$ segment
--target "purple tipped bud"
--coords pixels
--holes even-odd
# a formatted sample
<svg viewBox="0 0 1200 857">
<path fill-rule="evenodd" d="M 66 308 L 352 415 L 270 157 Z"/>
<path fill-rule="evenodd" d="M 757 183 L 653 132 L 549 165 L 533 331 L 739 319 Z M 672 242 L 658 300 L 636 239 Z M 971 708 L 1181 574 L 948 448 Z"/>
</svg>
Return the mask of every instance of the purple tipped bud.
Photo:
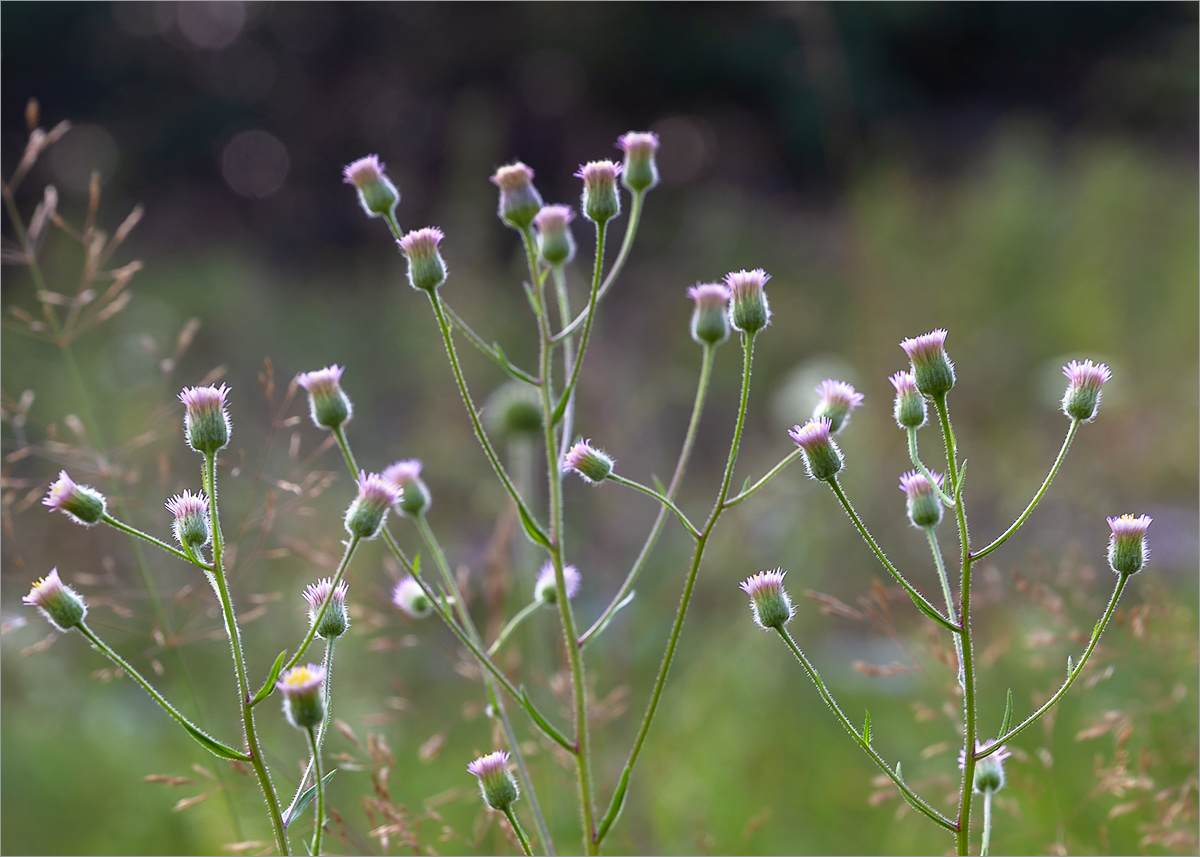
<svg viewBox="0 0 1200 857">
<path fill-rule="evenodd" d="M 191 448 L 202 454 L 214 454 L 228 444 L 231 432 L 231 423 L 227 411 L 227 397 L 230 389 L 222 383 L 219 387 L 213 386 L 185 388 L 178 397 L 185 406 L 185 435 Z"/>
<path fill-rule="evenodd" d="M 165 507 L 174 516 L 173 531 L 180 544 L 196 550 L 209 543 L 211 532 L 208 498 L 203 492 L 195 494 L 186 490 L 182 494 L 174 496 L 165 503 Z"/>
<path fill-rule="evenodd" d="M 417 580 L 410 576 L 406 576 L 399 581 L 394 588 L 392 598 L 393 604 L 406 614 L 415 619 L 422 619 L 428 617 L 433 611 L 433 604 Z"/>
<path fill-rule="evenodd" d="M 476 759 L 468 765 L 467 771 L 478 778 L 484 802 L 494 810 L 506 811 L 519 797 L 519 789 L 516 779 L 508 769 L 509 754 L 501 750 Z"/>
<path fill-rule="evenodd" d="M 308 392 L 311 418 L 318 428 L 336 429 L 351 418 L 352 412 L 351 402 L 340 387 L 340 380 L 344 370 L 336 364 L 320 370 L 304 373 L 297 377 L 297 384 Z"/>
<path fill-rule="evenodd" d="M 297 728 L 308 730 L 318 726 L 325 720 L 326 710 L 322 689 L 326 673 L 325 666 L 310 664 L 293 668 L 282 675 L 275 686 L 283 695 L 283 708 L 288 721 Z"/>
<path fill-rule="evenodd" d="M 53 626 L 63 632 L 81 623 L 87 614 L 86 604 L 80 595 L 62 582 L 55 567 L 47 576 L 36 581 L 28 595 L 21 597 L 24 604 L 36 607 Z"/>
<path fill-rule="evenodd" d="M 60 511 L 81 525 L 91 526 L 103 520 L 106 513 L 106 498 L 92 487 L 74 483 L 65 470 L 60 471 L 58 480 L 51 484 L 49 491 L 41 503 L 51 509 Z"/>
<path fill-rule="evenodd" d="M 1126 514 L 1116 518 L 1106 518 L 1111 530 L 1108 557 L 1110 567 L 1119 574 L 1128 575 L 1140 571 L 1148 560 L 1150 552 L 1146 542 L 1146 534 L 1152 518 L 1146 515 L 1136 516 Z"/>
<path fill-rule="evenodd" d="M 574 212 L 570 207 L 562 205 L 547 205 L 539 211 L 533 222 L 538 232 L 537 247 L 540 259 L 549 266 L 562 265 L 569 263 L 575 257 L 576 247 L 569 225 L 574 216 Z"/>
<path fill-rule="evenodd" d="M 1012 755 L 1007 749 L 1006 745 L 1002 745 L 998 750 L 985 758 L 977 761 L 974 771 L 973 792 L 981 794 L 998 791 L 1005 785 L 1003 762 Z M 995 742 L 991 740 L 981 742 L 977 739 L 975 745 L 976 754 L 991 747 Z M 960 749 L 959 756 L 959 770 L 965 769 L 965 749 Z"/>
<path fill-rule="evenodd" d="M 936 526 L 941 521 L 943 514 L 943 506 L 933 484 L 919 471 L 909 471 L 900 477 L 900 489 L 906 493 L 907 514 L 913 526 L 920 528 Z M 930 471 L 939 489 L 943 484 L 943 476 L 934 471 Z"/>
<path fill-rule="evenodd" d="M 727 311 L 730 295 L 729 289 L 724 285 L 716 283 L 699 283 L 687 290 L 688 297 L 692 298 L 695 304 L 690 326 L 691 336 L 698 344 L 715 346 L 726 340 L 730 334 L 730 326 Z"/>
<path fill-rule="evenodd" d="M 446 267 L 438 248 L 444 237 L 443 231 L 436 227 L 428 227 L 410 232 L 397 241 L 408 262 L 408 278 L 411 286 L 415 289 L 430 292 L 445 282 L 447 275 Z"/>
<path fill-rule="evenodd" d="M 900 371 L 889 378 L 896 391 L 894 410 L 894 416 L 899 426 L 903 429 L 914 429 L 922 427 L 927 422 L 927 408 L 924 397 L 918 391 L 914 377 L 910 371 Z"/>
<path fill-rule="evenodd" d="M 498 215 L 505 224 L 515 229 L 524 230 L 528 228 L 543 205 L 542 198 L 532 183 L 534 173 L 532 169 L 519 161 L 512 164 L 502 167 L 490 179 L 500 190 Z"/>
<path fill-rule="evenodd" d="M 863 403 L 864 396 L 847 383 L 828 379 L 819 384 L 815 390 L 821 398 L 813 412 L 813 418 L 818 419 L 823 417 L 830 420 L 832 433 L 837 434 L 848 423 L 852 411 Z"/>
<path fill-rule="evenodd" d="M 384 173 L 385 165 L 380 162 L 377 155 L 371 155 L 355 161 L 344 168 L 344 182 L 355 186 L 362 209 L 371 217 L 392 216 L 400 200 L 400 192 Z"/>
<path fill-rule="evenodd" d="M 844 467 L 844 458 L 836 443 L 831 437 L 832 425 L 829 418 L 813 418 L 803 426 L 794 426 L 788 434 L 801 449 L 807 472 L 810 477 L 819 481 L 831 480 Z"/>
<path fill-rule="evenodd" d="M 558 604 L 558 598 L 554 564 L 548 560 L 542 567 L 535 584 L 535 599 L 545 605 L 552 606 Z M 578 593 L 581 583 L 581 577 L 575 566 L 569 565 L 563 567 L 564 582 L 568 599 L 574 599 Z"/>
<path fill-rule="evenodd" d="M 736 271 L 725 276 L 725 283 L 730 291 L 731 299 L 730 320 L 734 328 L 751 335 L 755 334 L 769 324 L 771 314 L 764 288 L 770 277 L 761 269 Z"/>
<path fill-rule="evenodd" d="M 621 165 L 607 160 L 589 162 L 581 166 L 575 176 L 583 179 L 582 208 L 584 215 L 590 220 L 598 224 L 602 224 L 619 215 L 621 209 L 620 198 L 616 188 L 616 180 L 622 169 Z"/>
<path fill-rule="evenodd" d="M 345 518 L 345 527 L 350 534 L 361 539 L 372 539 L 377 535 L 382 526 L 389 508 L 401 500 L 401 489 L 378 474 L 362 471 L 356 482 L 359 490 L 356 498 L 348 509 Z"/>
<path fill-rule="evenodd" d="M 947 330 L 938 329 L 922 336 L 903 340 L 900 345 L 910 359 L 914 378 L 918 390 L 927 396 L 934 397 L 945 395 L 954 386 L 955 380 L 954 368 L 944 349 Z"/>
<path fill-rule="evenodd" d="M 1113 377 L 1108 367 L 1102 363 L 1094 365 L 1090 359 L 1083 361 L 1070 361 L 1063 369 L 1063 374 L 1068 378 L 1068 386 L 1062 401 L 1063 412 L 1071 419 L 1089 423 L 1096 417 L 1101 397 L 1101 387 Z"/>
<path fill-rule="evenodd" d="M 783 580 L 786 573 L 781 568 L 769 571 L 760 571 L 739 584 L 740 588 L 750 596 L 752 610 L 755 622 L 764 630 L 781 629 L 792 618 L 794 611 L 789 597 L 783 586 Z"/>
<path fill-rule="evenodd" d="M 646 132 L 629 132 L 619 138 L 618 144 L 625 154 L 622 175 L 622 182 L 625 187 L 634 192 L 643 192 L 653 188 L 660 182 L 655 157 L 660 144 L 657 134 Z"/>
<path fill-rule="evenodd" d="M 614 465 L 614 460 L 605 453 L 592 447 L 589 440 L 579 440 L 566 454 L 564 458 L 564 465 L 566 469 L 575 471 L 587 482 L 593 485 L 598 485 L 611 475 Z"/>
<path fill-rule="evenodd" d="M 418 460 L 401 460 L 385 469 L 382 475 L 384 480 L 396 486 L 402 493 L 398 506 L 402 513 L 415 517 L 427 511 L 431 505 L 431 495 L 426 485 L 420 477 L 422 463 Z"/>
<path fill-rule="evenodd" d="M 324 639 L 336 639 L 347 632 L 350 622 L 346 601 L 348 586 L 344 580 L 333 587 L 331 578 L 320 578 L 316 584 L 310 584 L 302 594 L 310 607 L 308 612 L 310 625 L 316 623 L 316 634 Z M 328 604 L 322 615 L 322 608 L 327 600 Z"/>
</svg>

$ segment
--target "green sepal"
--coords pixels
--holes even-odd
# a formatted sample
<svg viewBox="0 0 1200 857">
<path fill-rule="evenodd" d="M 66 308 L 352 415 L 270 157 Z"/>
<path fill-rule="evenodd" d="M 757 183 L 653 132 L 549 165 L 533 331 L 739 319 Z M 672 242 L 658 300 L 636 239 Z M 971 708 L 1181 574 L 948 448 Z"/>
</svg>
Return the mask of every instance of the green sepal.
<svg viewBox="0 0 1200 857">
<path fill-rule="evenodd" d="M 595 841 L 599 843 L 603 840 L 609 830 L 619 817 L 622 812 L 631 771 L 627 766 L 623 771 L 609 807 L 597 830 Z"/>
<path fill-rule="evenodd" d="M 291 820 L 301 815 L 303 811 L 316 795 L 316 786 L 311 786 L 299 795 L 293 805 L 285 814 L 282 821 L 285 828 L 289 825 Z M 327 773 L 322 779 L 323 785 L 327 787 L 331 778 L 335 774 L 338 769 L 334 768 Z"/>
<path fill-rule="evenodd" d="M 523 707 L 542 730 L 546 734 L 567 750 L 573 754 L 577 754 L 577 748 L 538 711 L 529 698 L 525 688 L 522 684 L 519 689 L 520 701 Z"/>
<path fill-rule="evenodd" d="M 1007 694 L 1006 704 L 1001 727 L 999 732 L 999 736 L 1005 736 L 1010 728 L 1013 705 L 1013 697 L 1011 688 L 1009 688 Z"/>
<path fill-rule="evenodd" d="M 287 654 L 286 648 L 279 654 L 272 667 L 264 684 L 249 703 L 252 708 L 270 696 L 274 689 Z"/>
</svg>

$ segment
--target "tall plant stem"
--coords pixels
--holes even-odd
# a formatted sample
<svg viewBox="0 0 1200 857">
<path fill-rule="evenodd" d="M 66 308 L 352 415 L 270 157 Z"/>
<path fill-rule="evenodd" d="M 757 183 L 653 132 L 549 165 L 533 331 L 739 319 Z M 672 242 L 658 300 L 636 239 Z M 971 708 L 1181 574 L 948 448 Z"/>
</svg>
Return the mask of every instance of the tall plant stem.
<svg viewBox="0 0 1200 857">
<path fill-rule="evenodd" d="M 577 355 L 566 378 L 560 398 L 550 417 L 551 427 L 562 418 L 574 394 L 595 319 L 595 311 L 600 295 L 600 280 L 607 230 L 605 222 L 596 225 L 596 253 L 592 286 L 590 290 L 586 317 Z M 543 381 L 543 390 L 550 391 L 548 360 L 541 373 Z M 548 320 L 543 319 L 543 335 L 546 340 L 543 347 L 548 351 L 550 347 Z"/>
<path fill-rule="evenodd" d="M 517 837 L 523 852 L 528 857 L 532 857 L 533 853 L 527 836 L 520 824 L 513 809 L 510 806 L 505 808 L 504 813 L 513 831 Z"/>
<path fill-rule="evenodd" d="M 936 535 L 935 526 L 925 526 L 925 530 L 941 584 L 947 608 L 947 615 L 952 622 L 959 624 L 942 553 Z M 963 671 L 961 635 L 954 633 L 953 638 L 958 664 L 957 668 L 958 682 L 965 689 L 965 679 Z"/>
<path fill-rule="evenodd" d="M 308 631 L 294 654 L 282 668 L 280 672 L 286 672 L 296 665 L 316 637 L 316 629 L 320 626 L 329 607 L 333 600 L 335 591 L 343 579 L 350 563 L 360 543 L 360 536 L 352 535 L 347 543 L 341 560 L 331 580 L 329 592 L 319 608 L 314 611 L 313 618 Z"/>
<path fill-rule="evenodd" d="M 325 717 L 317 732 L 316 751 L 312 756 L 297 789 L 295 796 L 283 814 L 285 826 L 289 826 L 293 820 L 292 814 L 305 791 L 310 777 L 316 769 L 318 780 L 320 779 L 320 770 L 317 756 L 323 748 L 332 714 L 332 696 L 331 689 L 333 660 L 336 638 L 327 638 L 323 664 L 325 671 L 325 679 L 323 685 L 323 693 L 325 705 Z"/>
<path fill-rule="evenodd" d="M 988 857 L 989 853 L 992 824 L 992 813 L 993 793 L 993 789 L 989 789 L 984 792 L 984 818 L 981 844 L 980 857 Z"/>
<path fill-rule="evenodd" d="M 315 830 L 312 848 L 312 854 L 318 857 L 321 853 L 321 848 L 325 811 L 325 798 L 320 759 L 321 750 L 314 729 L 310 727 L 307 731 L 312 752 L 312 758 L 315 769 L 316 804 L 315 819 Z"/>
</svg>

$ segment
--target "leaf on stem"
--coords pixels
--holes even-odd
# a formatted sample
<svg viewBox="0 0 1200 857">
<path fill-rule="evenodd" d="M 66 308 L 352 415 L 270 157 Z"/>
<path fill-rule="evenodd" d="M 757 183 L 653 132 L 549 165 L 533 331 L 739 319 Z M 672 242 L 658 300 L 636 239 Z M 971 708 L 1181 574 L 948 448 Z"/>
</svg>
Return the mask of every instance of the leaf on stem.
<svg viewBox="0 0 1200 857">
<path fill-rule="evenodd" d="M 897 779 L 902 783 L 904 782 L 902 771 L 902 763 L 898 760 L 895 770 Z"/>
<path fill-rule="evenodd" d="M 865 710 L 865 718 L 862 733 L 862 739 L 865 744 L 869 745 L 871 740 L 871 720 L 869 710 Z"/>
<path fill-rule="evenodd" d="M 536 524 L 522 504 L 518 504 L 517 508 L 525 531 L 531 541 L 550 550 L 551 546 L 549 541 Z"/>
<path fill-rule="evenodd" d="M 1072 657 L 1069 654 L 1067 657 L 1067 675 L 1069 676 L 1073 673 L 1074 669 L 1074 665 Z"/>
<path fill-rule="evenodd" d="M 544 732 L 564 748 L 573 754 L 577 754 L 578 750 L 561 732 L 548 722 L 532 703 L 524 686 L 520 685 L 519 692 L 521 705 Z"/>
<path fill-rule="evenodd" d="M 604 838 L 611 827 L 619 817 L 623 809 L 629 778 L 631 772 L 630 768 L 626 767 L 615 791 L 609 808 L 597 831 L 595 842 L 600 843 Z"/>
<path fill-rule="evenodd" d="M 272 667 L 264 684 L 256 694 L 250 703 L 250 707 L 253 707 L 271 695 L 274 689 L 287 654 L 286 648 L 279 654 Z"/>
<path fill-rule="evenodd" d="M 1011 688 L 1009 688 L 1007 694 L 1006 705 L 1001 726 L 999 732 L 999 736 L 1004 736 L 1008 732 L 1010 727 L 1013 708 L 1013 697 Z"/>
<path fill-rule="evenodd" d="M 316 795 L 316 786 L 311 786 L 298 796 L 292 807 L 285 814 L 282 820 L 285 827 L 289 825 L 291 820 L 301 815 L 303 811 Z M 334 768 L 322 777 L 322 783 L 326 788 L 330 780 L 338 769 Z"/>
</svg>

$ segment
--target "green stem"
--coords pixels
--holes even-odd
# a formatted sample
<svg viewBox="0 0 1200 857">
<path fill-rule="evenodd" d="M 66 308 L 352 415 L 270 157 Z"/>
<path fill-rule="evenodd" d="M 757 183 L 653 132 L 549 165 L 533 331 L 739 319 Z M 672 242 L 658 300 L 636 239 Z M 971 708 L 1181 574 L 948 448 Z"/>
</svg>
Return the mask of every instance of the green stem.
<svg viewBox="0 0 1200 857">
<path fill-rule="evenodd" d="M 487 656 L 493 657 L 519 625 L 542 606 L 541 602 L 535 600 L 523 608 L 509 620 L 500 632 L 495 640 L 487 650 Z"/>
<path fill-rule="evenodd" d="M 643 493 L 651 497 L 675 514 L 681 523 L 693 538 L 698 538 L 700 533 L 683 512 L 666 496 L 653 489 L 612 472 L 608 478 L 612 481 Z"/>
<path fill-rule="evenodd" d="M 531 375 L 518 367 L 512 365 L 497 347 L 489 344 L 484 340 L 447 304 L 442 303 L 453 324 L 467 337 L 468 341 L 515 379 L 537 386 L 539 381 Z"/>
<path fill-rule="evenodd" d="M 318 730 L 317 739 L 317 753 L 322 750 L 327 735 L 328 727 L 332 717 L 331 700 L 331 692 L 333 657 L 336 638 L 327 638 L 325 654 L 323 664 L 325 669 L 324 692 L 325 709 L 326 715 Z M 290 826 L 295 808 L 305 791 L 310 777 L 318 766 L 317 756 L 315 753 L 310 759 L 293 799 L 283 814 L 286 826 Z"/>
<path fill-rule="evenodd" d="M 533 854 L 528 838 L 524 832 L 511 805 L 505 808 L 504 813 L 512 829 L 516 835 L 520 843 L 523 853 L 529 857 Z"/>
<path fill-rule="evenodd" d="M 993 789 L 987 789 L 984 793 L 984 819 L 982 837 L 981 849 L 980 853 L 981 857 L 988 857 L 992 824 L 992 807 Z"/>
<path fill-rule="evenodd" d="M 105 512 L 102 521 L 127 534 L 150 543 L 177 557 L 196 565 L 203 570 L 211 573 L 212 569 L 184 551 L 177 549 L 171 545 L 120 521 Z"/>
<path fill-rule="evenodd" d="M 595 318 L 595 309 L 599 298 L 607 222 L 596 224 L 596 245 L 593 278 L 585 322 L 578 353 L 571 368 L 570 374 L 551 417 L 551 423 L 555 424 L 561 419 L 578 381 Z M 543 371 L 542 378 L 548 378 L 547 372 Z"/>
<path fill-rule="evenodd" d="M 740 503 L 762 488 L 789 465 L 801 456 L 802 452 L 798 447 L 778 463 L 771 470 L 755 483 L 737 495 L 727 500 L 725 504 L 726 508 L 730 508 Z"/>
<path fill-rule="evenodd" d="M 570 311 L 569 296 L 566 285 L 564 268 L 561 263 L 552 267 L 552 274 L 555 287 L 556 300 L 561 324 L 565 327 L 570 322 Z M 563 414 L 558 454 L 560 458 L 566 454 L 573 436 L 575 395 L 573 390 Z M 572 341 L 568 338 L 562 342 L 564 379 L 568 378 L 572 373 L 575 360 Z M 548 378 L 546 383 L 551 383 Z"/>
<path fill-rule="evenodd" d="M 907 431 L 908 438 L 910 459 L 914 465 L 934 489 L 943 503 L 948 506 L 953 506 L 953 498 L 942 488 L 929 470 L 920 458 L 917 441 L 917 429 L 909 427 Z"/>
<path fill-rule="evenodd" d="M 844 728 L 871 758 L 888 776 L 900 791 L 907 802 L 915 809 L 942 827 L 952 832 L 956 829 L 955 823 L 930 806 L 905 783 L 903 779 L 877 752 L 866 737 L 855 728 L 840 708 L 817 671 L 783 626 L 779 625 L 775 629 L 800 663 L 816 687 L 822 699 Z"/>
<path fill-rule="evenodd" d="M 320 750 L 314 729 L 310 726 L 307 731 L 315 769 L 316 785 L 317 792 L 316 801 L 315 822 L 316 826 L 312 848 L 312 854 L 318 857 L 321 853 L 321 845 L 325 814 L 325 798 L 320 759 Z"/>
<path fill-rule="evenodd" d="M 958 620 L 950 587 L 942 553 L 937 538 L 934 526 L 926 526 L 925 529 L 939 577 L 947 607 L 947 614 L 951 622 L 958 624 Z M 961 636 L 954 633 L 953 638 L 958 664 L 957 670 L 959 685 L 965 689 L 965 677 L 963 672 Z"/>
<path fill-rule="evenodd" d="M 360 542 L 360 537 L 351 534 L 342 558 L 331 582 L 329 592 L 319 608 L 315 612 L 313 619 L 305 636 L 297 650 L 281 669 L 281 674 L 295 667 L 315 638 L 317 629 L 323 621 L 324 616 L 333 600 L 335 591 L 341 582 L 357 548 Z"/>
<path fill-rule="evenodd" d="M 1026 508 L 1011 526 L 1001 535 L 985 548 L 973 553 L 972 558 L 976 560 L 983 558 L 999 547 L 1020 528 L 1033 511 L 1047 491 L 1065 458 L 1080 425 L 1078 420 L 1072 419 L 1067 434 L 1056 459 L 1041 487 Z"/>
</svg>

